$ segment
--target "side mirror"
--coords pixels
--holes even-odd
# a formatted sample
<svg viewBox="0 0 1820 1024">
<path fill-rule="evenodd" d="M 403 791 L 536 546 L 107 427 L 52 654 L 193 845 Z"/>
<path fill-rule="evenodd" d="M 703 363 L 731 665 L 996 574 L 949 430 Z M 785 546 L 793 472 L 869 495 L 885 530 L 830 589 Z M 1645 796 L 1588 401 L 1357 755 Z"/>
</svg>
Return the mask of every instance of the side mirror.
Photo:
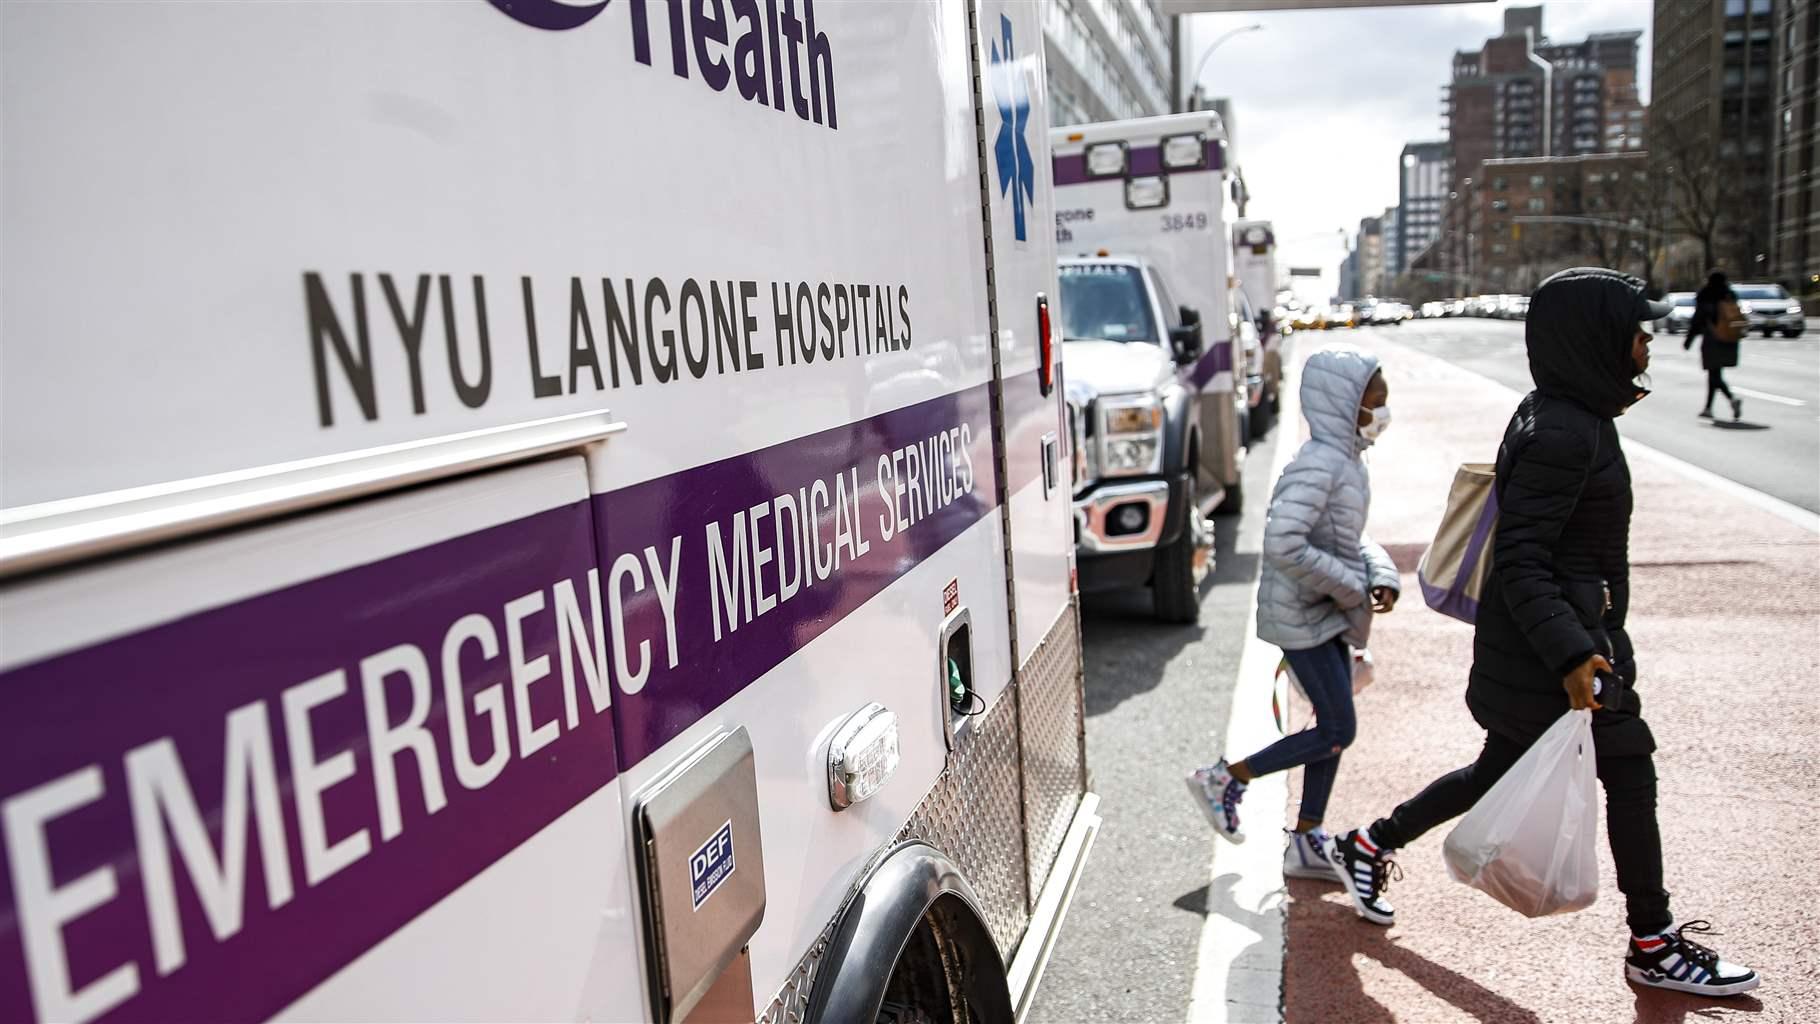
<svg viewBox="0 0 1820 1024">
<path fill-rule="evenodd" d="M 1174 359 L 1179 364 L 1187 364 L 1199 358 L 1203 349 L 1203 334 L 1198 312 L 1184 307 L 1181 311 L 1184 316 L 1181 324 L 1170 329 L 1169 333 Z"/>
</svg>

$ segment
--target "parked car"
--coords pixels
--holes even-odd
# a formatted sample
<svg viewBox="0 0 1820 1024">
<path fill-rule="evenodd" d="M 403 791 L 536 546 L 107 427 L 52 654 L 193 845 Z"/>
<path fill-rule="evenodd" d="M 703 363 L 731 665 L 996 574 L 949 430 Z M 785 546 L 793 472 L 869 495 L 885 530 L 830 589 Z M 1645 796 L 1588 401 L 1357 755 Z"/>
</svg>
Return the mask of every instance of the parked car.
<svg viewBox="0 0 1820 1024">
<path fill-rule="evenodd" d="M 1683 334 L 1687 332 L 1693 314 L 1695 302 L 1695 292 L 1672 292 L 1664 296 L 1664 301 L 1669 302 L 1672 308 L 1667 316 L 1654 322 L 1656 333 L 1675 334 Z"/>
<path fill-rule="evenodd" d="M 1738 297 L 1740 309 L 1747 316 L 1750 330 L 1760 331 L 1766 338 L 1779 331 L 1787 338 L 1799 337 L 1805 330 L 1805 315 L 1799 301 L 1795 299 L 1779 284 L 1747 284 L 1736 284 L 1733 289 Z"/>
</svg>

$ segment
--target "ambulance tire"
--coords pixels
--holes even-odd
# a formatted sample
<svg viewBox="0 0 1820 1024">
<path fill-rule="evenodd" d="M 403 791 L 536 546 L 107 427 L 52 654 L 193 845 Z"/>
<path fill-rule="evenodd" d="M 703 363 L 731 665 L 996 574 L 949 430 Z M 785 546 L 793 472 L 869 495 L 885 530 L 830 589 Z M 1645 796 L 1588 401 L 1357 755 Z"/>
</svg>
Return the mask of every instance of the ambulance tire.
<svg viewBox="0 0 1820 1024">
<path fill-rule="evenodd" d="M 1271 399 L 1267 397 L 1260 401 L 1256 409 L 1251 412 L 1251 427 L 1249 441 L 1254 442 L 1265 437 L 1275 422 L 1275 416 Z"/>
<path fill-rule="evenodd" d="M 1157 550 L 1151 584 L 1154 614 L 1161 622 L 1191 626 L 1199 621 L 1200 609 L 1199 575 L 1196 571 L 1197 549 L 1204 532 L 1196 527 L 1203 519 L 1198 507 L 1198 496 L 1194 472 L 1190 471 L 1186 476 L 1183 492 L 1183 522 L 1175 540 Z"/>
<path fill-rule="evenodd" d="M 1011 1023 L 1014 1014 L 1005 965 L 981 912 L 979 899 L 954 862 L 929 844 L 912 840 L 895 849 L 876 866 L 836 925 L 802 1019 L 811 1024 L 847 1024 L 870 1021 L 894 1024 Z"/>
<path fill-rule="evenodd" d="M 1224 498 L 1214 511 L 1216 515 L 1225 516 L 1236 516 L 1242 512 L 1243 502 L 1243 486 L 1242 479 L 1227 484 L 1224 489 Z"/>
</svg>

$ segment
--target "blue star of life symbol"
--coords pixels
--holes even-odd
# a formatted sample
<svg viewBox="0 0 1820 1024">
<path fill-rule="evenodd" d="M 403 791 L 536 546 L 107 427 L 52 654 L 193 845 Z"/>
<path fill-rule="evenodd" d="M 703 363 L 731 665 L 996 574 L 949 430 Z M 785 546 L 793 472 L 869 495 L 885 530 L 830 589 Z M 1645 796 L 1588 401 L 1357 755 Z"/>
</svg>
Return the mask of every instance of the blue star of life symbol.
<svg viewBox="0 0 1820 1024">
<path fill-rule="evenodd" d="M 1027 139 L 1030 105 L 1028 88 L 1014 58 L 1012 24 L 1008 17 L 1001 15 L 1003 50 L 994 42 L 991 49 L 993 93 L 1002 121 L 993 147 L 1001 194 L 1009 192 L 1013 203 L 1015 236 L 1019 242 L 1027 239 L 1025 210 L 1027 203 L 1034 205 L 1035 165 Z"/>
</svg>

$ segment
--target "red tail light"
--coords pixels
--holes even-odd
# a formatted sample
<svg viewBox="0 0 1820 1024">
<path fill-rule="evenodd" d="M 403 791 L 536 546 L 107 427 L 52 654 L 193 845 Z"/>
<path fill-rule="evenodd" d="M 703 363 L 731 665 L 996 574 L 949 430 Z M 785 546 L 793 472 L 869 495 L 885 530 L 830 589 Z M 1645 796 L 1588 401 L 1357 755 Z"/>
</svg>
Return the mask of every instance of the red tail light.
<svg viewBox="0 0 1820 1024">
<path fill-rule="evenodd" d="M 1049 308 L 1046 296 L 1039 293 L 1037 297 L 1037 316 L 1040 351 L 1039 380 L 1040 394 L 1046 397 L 1053 393 L 1055 378 L 1054 342 Z"/>
</svg>

